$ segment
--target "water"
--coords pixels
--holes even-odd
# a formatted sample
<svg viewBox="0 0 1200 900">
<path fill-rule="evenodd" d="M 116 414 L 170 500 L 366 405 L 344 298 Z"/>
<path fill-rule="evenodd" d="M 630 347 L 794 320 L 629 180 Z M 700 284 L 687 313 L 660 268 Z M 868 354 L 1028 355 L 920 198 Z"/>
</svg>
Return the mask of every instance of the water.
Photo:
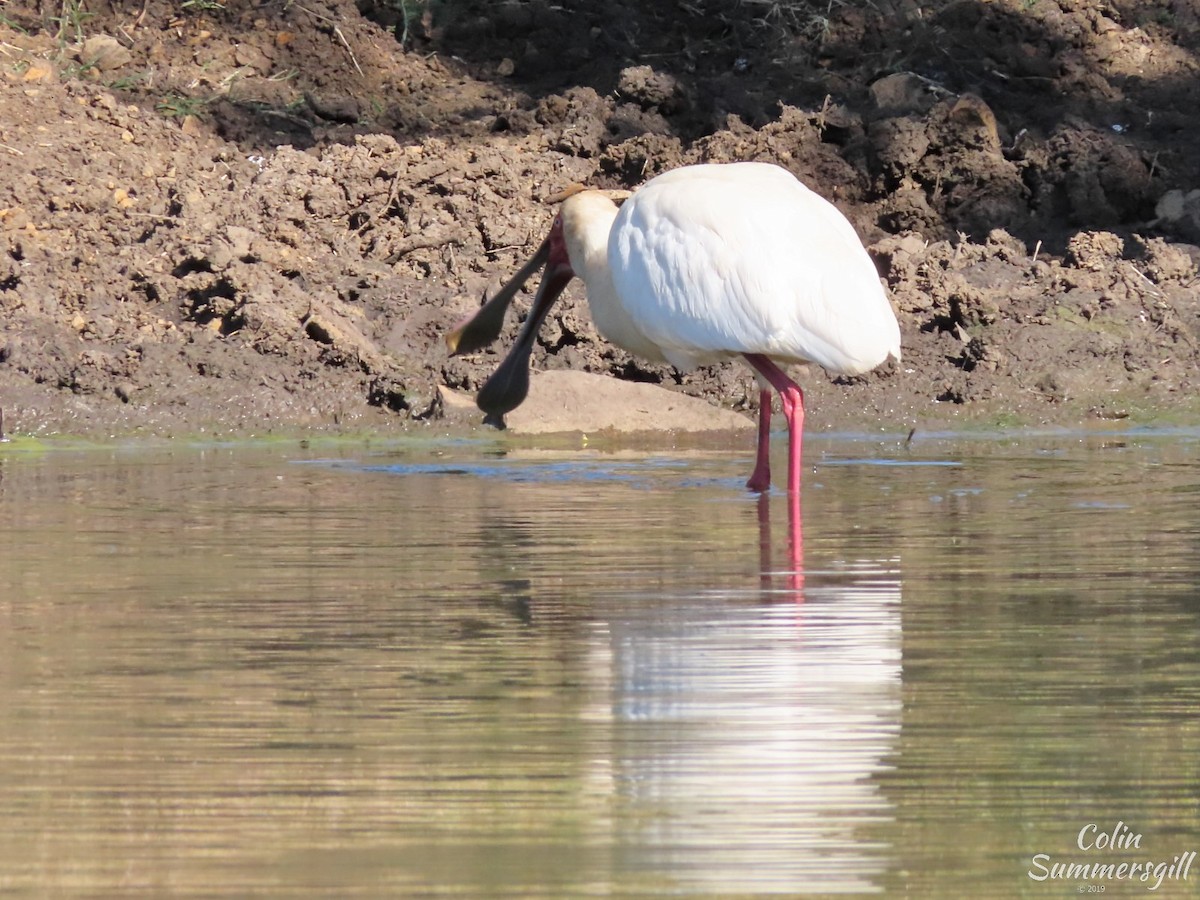
<svg viewBox="0 0 1200 900">
<path fill-rule="evenodd" d="M 1172 862 L 1155 896 L 1195 896 L 1200 869 L 1179 858 L 1200 845 L 1200 437 L 1180 433 L 899 442 L 809 440 L 800 545 L 791 547 L 785 498 L 757 501 L 741 488 L 751 460 L 746 452 L 530 451 L 477 442 L 30 452 L 0 449 L 0 895 L 7 897 L 427 897 L 722 896 L 883 893 L 917 897 L 1143 894 L 1154 882 L 1106 874 L 1033 880 L 1056 863 Z"/>
</svg>

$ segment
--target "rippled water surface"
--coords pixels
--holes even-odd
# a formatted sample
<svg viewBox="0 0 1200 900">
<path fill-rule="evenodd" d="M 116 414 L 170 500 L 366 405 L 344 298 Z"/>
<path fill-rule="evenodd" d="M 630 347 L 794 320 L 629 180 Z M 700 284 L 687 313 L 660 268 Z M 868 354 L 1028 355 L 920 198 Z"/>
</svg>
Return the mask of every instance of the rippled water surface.
<svg viewBox="0 0 1200 900">
<path fill-rule="evenodd" d="M 482 442 L 65 451 L 0 447 L 0 895 L 7 897 L 535 897 L 883 893 L 921 897 L 1143 894 L 1158 879 L 1114 872 L 1120 862 L 1164 863 L 1157 896 L 1195 896 L 1200 868 L 1184 864 L 1200 846 L 1200 440 L 1194 433 L 891 442 L 810 438 L 798 541 L 780 493 L 761 501 L 743 491 L 749 451 L 531 451 Z M 1111 872 L 1052 874 L 1054 863 L 1114 863 Z"/>
</svg>

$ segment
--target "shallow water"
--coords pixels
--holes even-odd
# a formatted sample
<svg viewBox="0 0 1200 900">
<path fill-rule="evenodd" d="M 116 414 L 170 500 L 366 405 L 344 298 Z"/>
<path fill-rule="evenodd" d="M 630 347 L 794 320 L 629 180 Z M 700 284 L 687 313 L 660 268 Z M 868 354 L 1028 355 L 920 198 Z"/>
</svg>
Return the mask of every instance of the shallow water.
<svg viewBox="0 0 1200 900">
<path fill-rule="evenodd" d="M 1126 896 L 1155 884 L 1116 876 L 1032 879 L 1056 862 L 1170 861 L 1200 847 L 1200 436 L 1181 433 L 898 442 L 809 438 L 801 546 L 791 548 L 785 498 L 758 501 L 743 490 L 749 452 L 528 451 L 479 442 L 30 452 L 0 447 L 0 894 L 6 897 L 524 897 L 872 893 L 930 896 L 1060 896 L 1091 887 Z M 1158 896 L 1194 896 L 1200 865 L 1162 872 Z"/>
</svg>

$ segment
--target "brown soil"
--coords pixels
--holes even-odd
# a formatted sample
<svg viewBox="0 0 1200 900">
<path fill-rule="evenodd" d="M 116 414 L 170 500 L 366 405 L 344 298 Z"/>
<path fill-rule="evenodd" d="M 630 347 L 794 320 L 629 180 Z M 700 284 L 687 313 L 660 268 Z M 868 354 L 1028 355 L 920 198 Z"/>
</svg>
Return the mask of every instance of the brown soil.
<svg viewBox="0 0 1200 900">
<path fill-rule="evenodd" d="M 448 359 L 441 336 L 537 246 L 553 214 L 543 199 L 571 182 L 630 188 L 656 173 L 691 162 L 754 159 L 780 162 L 839 205 L 859 230 L 890 286 L 904 336 L 904 363 L 859 379 L 806 373 L 811 426 L 900 430 L 954 421 L 1079 424 L 1093 418 L 1191 419 L 1200 414 L 1200 140 L 1200 16 L 1191 0 L 908 0 L 617 2 L 334 0 L 283 2 L 8 0 L 0 6 L 0 402 L 9 432 L 82 434 L 371 428 L 406 422 L 444 422 L 458 408 L 439 387 L 471 392 L 486 378 L 518 326 L 514 320 L 494 353 Z M 671 388 L 735 410 L 751 410 L 757 391 L 747 368 L 730 365 L 684 375 L 634 359 L 597 338 L 577 288 L 542 330 L 534 368 L 579 370 Z"/>
</svg>

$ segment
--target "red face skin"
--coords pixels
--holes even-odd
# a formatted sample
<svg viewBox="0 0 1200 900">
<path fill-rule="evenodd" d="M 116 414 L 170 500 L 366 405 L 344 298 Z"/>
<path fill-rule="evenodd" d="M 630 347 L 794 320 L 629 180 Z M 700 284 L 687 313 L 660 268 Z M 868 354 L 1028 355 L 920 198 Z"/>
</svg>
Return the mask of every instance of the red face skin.
<svg viewBox="0 0 1200 900">
<path fill-rule="evenodd" d="M 549 243 L 549 255 L 546 272 L 547 276 L 557 269 L 570 271 L 572 277 L 574 273 L 571 268 L 565 240 L 563 219 L 560 212 L 554 219 L 547 239 Z"/>
</svg>

